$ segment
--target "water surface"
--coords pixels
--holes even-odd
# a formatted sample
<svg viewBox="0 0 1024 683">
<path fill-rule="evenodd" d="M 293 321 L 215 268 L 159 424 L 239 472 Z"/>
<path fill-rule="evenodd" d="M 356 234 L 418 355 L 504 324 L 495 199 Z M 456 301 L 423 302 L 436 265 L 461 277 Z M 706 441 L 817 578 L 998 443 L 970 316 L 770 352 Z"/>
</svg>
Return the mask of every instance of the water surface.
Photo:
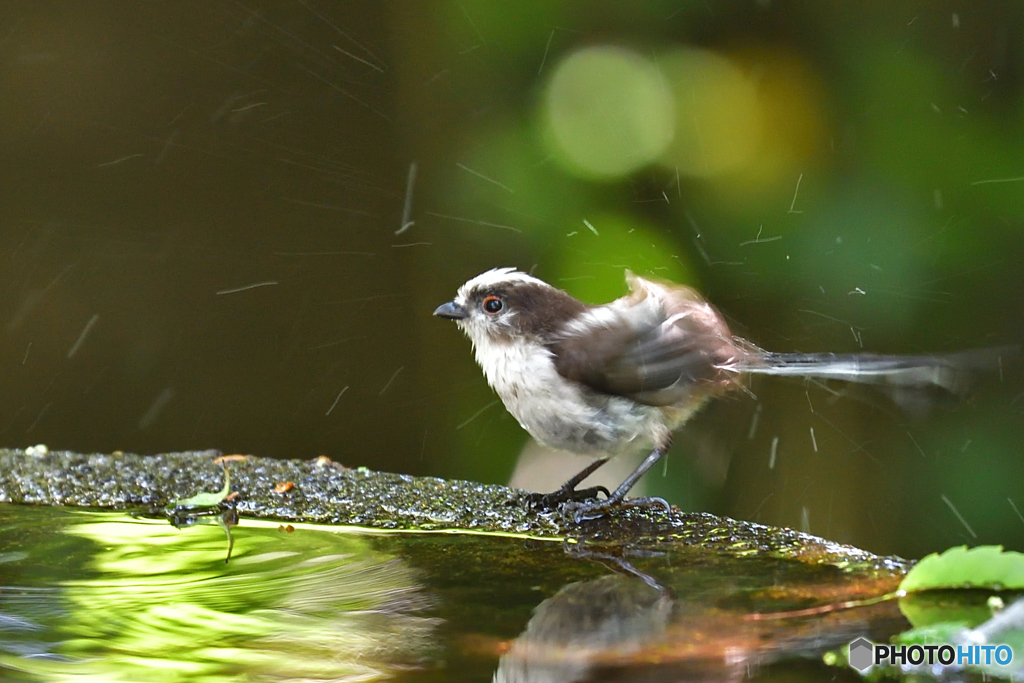
<svg viewBox="0 0 1024 683">
<path fill-rule="evenodd" d="M 821 656 L 860 635 L 890 634 L 905 622 L 892 602 L 836 610 L 839 601 L 880 593 L 887 580 L 851 576 L 835 567 L 767 557 L 738 558 L 692 549 L 603 553 L 602 549 L 524 538 L 461 534 L 385 533 L 342 527 L 288 525 L 244 519 L 233 531 L 235 543 L 229 563 L 224 531 L 212 525 L 179 530 L 160 520 L 140 519 L 118 513 L 0 505 L 0 670 L 5 681 L 94 680 L 114 681 L 339 680 L 471 681 L 612 680 L 642 675 L 644 680 L 768 678 L 780 673 L 830 677 L 852 675 L 852 671 L 825 666 Z"/>
</svg>

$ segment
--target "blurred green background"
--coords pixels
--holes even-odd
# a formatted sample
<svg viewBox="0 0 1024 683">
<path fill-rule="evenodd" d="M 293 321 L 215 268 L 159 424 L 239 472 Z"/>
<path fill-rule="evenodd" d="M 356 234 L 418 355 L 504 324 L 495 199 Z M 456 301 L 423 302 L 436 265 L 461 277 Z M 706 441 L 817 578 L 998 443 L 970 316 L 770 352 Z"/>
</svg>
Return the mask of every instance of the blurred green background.
<svg viewBox="0 0 1024 683">
<path fill-rule="evenodd" d="M 8 446 L 151 452 L 210 447 L 289 459 L 326 454 L 347 465 L 505 483 L 528 437 L 494 400 L 457 329 L 429 314 L 465 280 L 492 266 L 518 265 L 591 303 L 622 295 L 624 268 L 697 286 L 726 314 L 736 332 L 771 350 L 926 353 L 1022 342 L 1024 327 L 1024 3 L 685 2 L 425 1 L 6 1 L 0 5 L 0 368 L 0 439 Z M 1024 551 L 1024 386 L 1018 366 L 981 383 L 969 402 L 911 417 L 872 393 L 773 379 L 709 408 L 689 426 L 647 487 L 681 507 L 793 527 L 879 552 L 915 556 L 956 544 L 1000 543 Z"/>
</svg>

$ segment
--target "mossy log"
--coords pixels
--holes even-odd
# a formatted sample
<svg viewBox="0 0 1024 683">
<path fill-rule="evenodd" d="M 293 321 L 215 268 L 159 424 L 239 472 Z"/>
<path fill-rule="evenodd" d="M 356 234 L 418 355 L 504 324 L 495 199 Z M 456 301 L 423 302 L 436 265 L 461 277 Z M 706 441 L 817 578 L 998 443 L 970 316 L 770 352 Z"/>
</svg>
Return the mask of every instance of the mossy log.
<svg viewBox="0 0 1024 683">
<path fill-rule="evenodd" d="M 527 492 L 502 486 L 377 472 L 363 468 L 351 469 L 323 457 L 311 460 L 280 460 L 248 456 L 230 456 L 217 462 L 219 451 L 194 451 L 145 456 L 127 453 L 85 454 L 63 451 L 37 453 L 33 450 L 0 450 L 0 502 L 57 506 L 77 506 L 119 510 L 158 509 L 201 492 L 221 491 L 227 467 L 237 510 L 243 517 L 428 532 L 446 531 L 520 535 L 525 537 L 583 539 L 591 544 L 639 547 L 686 545 L 736 556 L 765 555 L 831 565 L 894 579 L 905 572 L 910 564 L 897 557 L 883 557 L 803 533 L 706 514 L 649 507 L 621 508 L 599 519 L 576 523 L 555 511 L 536 510 L 525 501 Z"/>
</svg>

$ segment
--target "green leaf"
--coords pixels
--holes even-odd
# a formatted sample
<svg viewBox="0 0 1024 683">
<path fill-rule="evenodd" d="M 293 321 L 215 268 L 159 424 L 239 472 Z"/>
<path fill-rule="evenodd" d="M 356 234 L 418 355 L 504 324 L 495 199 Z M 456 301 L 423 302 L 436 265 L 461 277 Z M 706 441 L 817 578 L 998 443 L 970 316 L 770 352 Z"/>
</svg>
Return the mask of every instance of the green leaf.
<svg viewBox="0 0 1024 683">
<path fill-rule="evenodd" d="M 1024 590 L 1024 554 L 1012 551 L 1004 551 L 1001 546 L 982 546 L 969 549 L 964 545 L 946 550 L 942 554 L 934 553 L 925 557 L 908 572 L 901 583 L 899 589 L 908 592 L 940 589 L 981 588 L 996 590 Z"/>
<path fill-rule="evenodd" d="M 230 493 L 230 478 L 228 470 L 224 465 L 225 482 L 221 491 L 215 493 L 201 492 L 189 498 L 174 501 L 173 507 L 209 507 L 216 506 L 227 498 Z"/>
</svg>

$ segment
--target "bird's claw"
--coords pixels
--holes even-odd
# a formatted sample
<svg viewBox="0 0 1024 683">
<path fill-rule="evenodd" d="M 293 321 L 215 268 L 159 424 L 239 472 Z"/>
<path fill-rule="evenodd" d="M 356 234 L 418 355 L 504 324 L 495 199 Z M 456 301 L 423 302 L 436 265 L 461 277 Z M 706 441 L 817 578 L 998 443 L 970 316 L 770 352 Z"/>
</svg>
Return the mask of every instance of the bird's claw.
<svg viewBox="0 0 1024 683">
<path fill-rule="evenodd" d="M 612 497 L 607 488 L 598 485 L 577 491 L 576 487 L 595 471 L 609 460 L 606 456 L 595 460 L 567 481 L 556 491 L 546 494 L 531 493 L 526 498 L 527 502 L 535 509 L 544 510 L 554 510 L 566 503 L 579 503 L 589 500 L 596 499 L 599 493 L 604 493 L 607 500 Z"/>
<path fill-rule="evenodd" d="M 567 484 L 554 491 L 546 494 L 530 493 L 525 498 L 526 503 L 533 509 L 552 511 L 560 508 L 564 505 L 576 504 L 577 505 L 584 504 L 588 501 L 597 502 L 598 494 L 603 493 L 606 498 L 610 496 L 608 489 L 603 486 L 596 486 L 583 489 L 577 489 Z"/>
</svg>

